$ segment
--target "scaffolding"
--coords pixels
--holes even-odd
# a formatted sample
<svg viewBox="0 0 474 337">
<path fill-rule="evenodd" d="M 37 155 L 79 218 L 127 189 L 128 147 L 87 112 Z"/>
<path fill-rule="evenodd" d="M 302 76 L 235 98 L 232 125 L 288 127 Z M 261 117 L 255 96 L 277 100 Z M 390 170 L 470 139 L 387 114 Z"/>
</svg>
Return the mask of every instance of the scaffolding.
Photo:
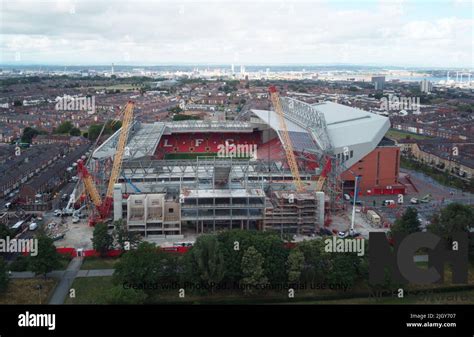
<svg viewBox="0 0 474 337">
<path fill-rule="evenodd" d="M 281 234 L 303 234 L 307 235 L 316 233 L 318 227 L 323 225 L 320 220 L 324 217 L 324 193 L 310 193 L 304 192 L 300 193 L 294 192 L 287 192 L 275 191 L 266 199 L 266 203 L 264 225 L 264 230 L 276 230 L 281 232 Z"/>
</svg>

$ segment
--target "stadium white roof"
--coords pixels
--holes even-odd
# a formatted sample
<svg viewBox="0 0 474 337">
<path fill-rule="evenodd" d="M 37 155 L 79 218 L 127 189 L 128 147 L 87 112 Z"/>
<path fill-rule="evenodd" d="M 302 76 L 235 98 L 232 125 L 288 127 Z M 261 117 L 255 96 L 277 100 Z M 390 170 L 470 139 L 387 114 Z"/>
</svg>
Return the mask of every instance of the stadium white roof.
<svg viewBox="0 0 474 337">
<path fill-rule="evenodd" d="M 332 146 L 332 154 L 341 156 L 345 149 L 349 152 L 349 157 L 344 163 L 344 167 L 349 167 L 369 153 L 378 145 L 390 127 L 390 123 L 389 118 L 366 111 L 331 102 L 325 102 L 311 105 L 319 114 L 323 115 L 326 123 L 327 133 Z M 277 115 L 274 111 L 262 110 L 251 110 L 255 115 L 264 122 L 268 124 L 274 131 L 281 132 Z M 300 133 L 305 133 L 311 138 L 318 135 L 306 127 L 307 122 L 302 120 L 297 124 L 298 116 L 294 115 L 291 121 L 285 116 L 288 130 Z M 295 145 L 295 150 L 299 150 Z M 271 117 L 267 118 L 270 113 Z M 292 136 L 293 144 L 295 143 Z"/>
</svg>

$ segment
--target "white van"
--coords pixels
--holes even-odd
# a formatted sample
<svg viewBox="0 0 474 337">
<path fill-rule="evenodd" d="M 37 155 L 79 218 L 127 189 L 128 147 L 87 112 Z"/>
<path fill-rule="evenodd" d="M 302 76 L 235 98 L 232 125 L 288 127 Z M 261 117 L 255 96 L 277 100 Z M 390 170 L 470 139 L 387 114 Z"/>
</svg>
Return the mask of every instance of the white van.
<svg viewBox="0 0 474 337">
<path fill-rule="evenodd" d="M 374 224 L 379 224 L 381 223 L 381 219 L 379 215 L 374 211 L 372 210 L 368 210 L 367 212 L 367 216 L 368 220 Z"/>
</svg>

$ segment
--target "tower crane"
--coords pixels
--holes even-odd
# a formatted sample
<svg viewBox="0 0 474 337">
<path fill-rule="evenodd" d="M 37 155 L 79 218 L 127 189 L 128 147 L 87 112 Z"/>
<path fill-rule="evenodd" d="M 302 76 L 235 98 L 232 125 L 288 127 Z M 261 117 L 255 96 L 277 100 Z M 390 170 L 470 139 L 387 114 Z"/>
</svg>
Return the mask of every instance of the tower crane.
<svg viewBox="0 0 474 337">
<path fill-rule="evenodd" d="M 328 175 L 332 168 L 331 158 L 330 157 L 326 157 L 325 165 L 324 166 L 321 172 L 318 180 L 316 186 L 316 191 L 322 191 L 324 184 Z"/>
<path fill-rule="evenodd" d="M 269 91 L 271 99 L 273 106 L 279 117 L 279 122 L 283 144 L 289 166 L 293 176 L 294 183 L 298 192 L 304 192 L 304 186 L 302 181 L 300 175 L 296 160 L 294 153 L 292 142 L 290 138 L 285 120 L 283 109 L 282 109 L 278 92 L 275 86 L 270 86 Z"/>
<path fill-rule="evenodd" d="M 122 125 L 117 144 L 107 190 L 104 199 L 101 198 L 96 185 L 84 162 L 80 160 L 77 167 L 79 175 L 82 179 L 87 193 L 95 206 L 99 216 L 90 218 L 90 225 L 94 225 L 97 221 L 105 221 L 109 218 L 112 204 L 113 202 L 113 190 L 121 170 L 123 157 L 125 150 L 126 143 L 128 139 L 130 126 L 133 120 L 133 113 L 134 103 L 130 100 L 125 107 L 123 117 Z"/>
</svg>

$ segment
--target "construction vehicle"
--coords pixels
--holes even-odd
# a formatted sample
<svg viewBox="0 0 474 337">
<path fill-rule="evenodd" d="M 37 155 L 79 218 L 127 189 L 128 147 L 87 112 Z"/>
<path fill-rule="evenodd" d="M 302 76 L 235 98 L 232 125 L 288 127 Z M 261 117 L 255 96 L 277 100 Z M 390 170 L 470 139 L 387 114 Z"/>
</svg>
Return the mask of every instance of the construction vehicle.
<svg viewBox="0 0 474 337">
<path fill-rule="evenodd" d="M 429 193 L 427 194 L 423 197 L 420 199 L 418 200 L 423 203 L 427 203 L 431 201 L 432 199 L 432 195 Z"/>
<path fill-rule="evenodd" d="M 96 185 L 83 160 L 82 159 L 78 161 L 78 173 L 84 184 L 85 190 L 94 205 L 96 210 L 89 220 L 89 225 L 93 226 L 98 222 L 105 222 L 109 220 L 110 213 L 113 201 L 113 190 L 121 170 L 123 158 L 131 124 L 133 120 L 133 113 L 134 103 L 130 100 L 125 107 L 123 113 L 122 127 L 120 132 L 109 180 L 107 190 L 103 200 L 101 197 Z"/>
<path fill-rule="evenodd" d="M 285 120 L 283 109 L 282 109 L 278 92 L 275 86 L 270 86 L 269 91 L 271 99 L 273 106 L 279 117 L 279 122 L 283 144 L 289 166 L 292 173 L 294 183 L 296 187 L 297 192 L 304 192 L 305 188 L 301 179 L 296 159 L 294 153 L 292 142 L 290 138 Z"/>
<path fill-rule="evenodd" d="M 75 196 L 77 188 L 75 187 L 72 192 L 70 196 L 67 204 L 65 208 L 63 208 L 62 213 L 64 215 L 69 215 L 67 216 L 73 215 L 74 210 Z"/>
<path fill-rule="evenodd" d="M 132 186 L 135 191 L 135 192 L 140 193 L 141 193 L 141 190 L 134 184 L 133 183 L 128 177 L 127 178 L 123 172 L 122 171 L 122 176 L 127 183 Z"/>
<path fill-rule="evenodd" d="M 368 210 L 367 213 L 367 219 L 372 223 L 378 225 L 380 225 L 381 221 L 381 219 L 379 215 L 374 211 L 372 210 Z"/>
</svg>

